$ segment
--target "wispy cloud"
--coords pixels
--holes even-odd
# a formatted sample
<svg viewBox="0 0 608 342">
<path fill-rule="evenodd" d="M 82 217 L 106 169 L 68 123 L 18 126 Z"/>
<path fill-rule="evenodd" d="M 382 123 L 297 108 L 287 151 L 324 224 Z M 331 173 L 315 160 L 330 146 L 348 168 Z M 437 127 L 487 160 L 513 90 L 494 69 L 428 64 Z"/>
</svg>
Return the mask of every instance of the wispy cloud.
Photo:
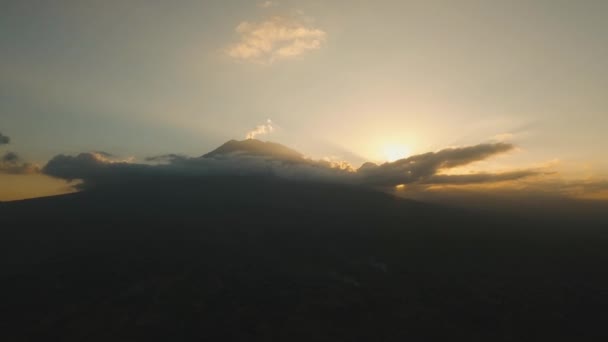
<svg viewBox="0 0 608 342">
<path fill-rule="evenodd" d="M 278 2 L 274 1 L 268 1 L 270 0 L 266 1 L 259 2 L 257 6 L 261 8 L 269 8 L 273 7 L 278 6 Z"/>
<path fill-rule="evenodd" d="M 493 144 L 482 144 L 464 147 L 443 149 L 437 152 L 430 152 L 413 156 L 393 162 L 380 165 L 369 163 L 364 164 L 358 171 L 364 179 L 366 183 L 381 186 L 388 186 L 402 184 L 420 183 L 424 184 L 433 183 L 434 176 L 441 184 L 448 181 L 449 176 L 437 176 L 440 171 L 470 164 L 474 162 L 484 160 L 493 156 L 513 150 L 515 146 L 505 143 L 495 143 Z M 497 175 L 487 175 L 472 177 L 471 176 L 452 178 L 458 183 L 469 182 L 467 183 L 486 182 L 500 179 Z M 519 176 L 524 178 L 527 174 L 517 173 L 509 177 Z"/>
<path fill-rule="evenodd" d="M 494 136 L 492 138 L 493 141 L 502 142 L 510 141 L 513 140 L 514 136 L 514 134 L 510 133 L 502 133 Z"/>
<path fill-rule="evenodd" d="M 483 184 L 517 180 L 533 176 L 543 174 L 539 171 L 535 170 L 522 170 L 520 171 L 514 171 L 499 173 L 476 173 L 466 174 L 446 175 L 444 174 L 434 175 L 422 181 L 421 184 L 435 184 L 433 185 L 444 184 L 457 185 L 462 184 L 466 185 L 471 184 Z"/>
<path fill-rule="evenodd" d="M 314 50 L 320 49 L 327 38 L 327 33 L 320 29 L 307 25 L 302 21 L 296 18 L 276 16 L 262 22 L 251 22 L 245 21 L 240 23 L 235 29 L 239 37 L 239 41 L 227 47 L 225 51 L 227 55 L 237 60 L 263 64 L 269 64 L 278 60 L 292 58 Z"/>
<path fill-rule="evenodd" d="M 250 131 L 246 134 L 246 139 L 254 139 L 259 135 L 265 135 L 270 133 L 274 131 L 274 127 L 272 122 L 269 118 L 266 123 L 261 125 L 259 125 L 254 129 Z"/>
</svg>

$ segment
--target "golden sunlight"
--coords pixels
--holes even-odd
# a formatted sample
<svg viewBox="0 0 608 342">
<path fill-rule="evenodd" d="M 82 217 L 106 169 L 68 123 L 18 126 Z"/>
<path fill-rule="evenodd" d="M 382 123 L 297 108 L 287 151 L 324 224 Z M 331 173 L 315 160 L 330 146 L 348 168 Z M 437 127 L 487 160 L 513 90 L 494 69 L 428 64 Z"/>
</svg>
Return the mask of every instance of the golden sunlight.
<svg viewBox="0 0 608 342">
<path fill-rule="evenodd" d="M 404 145 L 392 144 L 391 145 L 387 145 L 383 148 L 383 152 L 385 159 L 389 162 L 393 162 L 397 160 L 402 159 L 408 156 L 410 152 L 410 149 L 406 146 Z"/>
</svg>

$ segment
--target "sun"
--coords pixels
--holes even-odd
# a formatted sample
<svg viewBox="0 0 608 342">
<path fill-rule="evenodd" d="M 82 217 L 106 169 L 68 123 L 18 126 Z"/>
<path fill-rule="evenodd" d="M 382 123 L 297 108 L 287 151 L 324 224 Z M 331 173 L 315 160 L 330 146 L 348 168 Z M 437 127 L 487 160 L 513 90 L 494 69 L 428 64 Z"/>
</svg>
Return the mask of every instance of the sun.
<svg viewBox="0 0 608 342">
<path fill-rule="evenodd" d="M 402 159 L 408 156 L 410 152 L 410 150 L 407 146 L 403 145 L 395 144 L 389 144 L 391 145 L 387 145 L 383 148 L 383 152 L 385 159 L 389 162 L 393 162 L 397 160 Z"/>
</svg>

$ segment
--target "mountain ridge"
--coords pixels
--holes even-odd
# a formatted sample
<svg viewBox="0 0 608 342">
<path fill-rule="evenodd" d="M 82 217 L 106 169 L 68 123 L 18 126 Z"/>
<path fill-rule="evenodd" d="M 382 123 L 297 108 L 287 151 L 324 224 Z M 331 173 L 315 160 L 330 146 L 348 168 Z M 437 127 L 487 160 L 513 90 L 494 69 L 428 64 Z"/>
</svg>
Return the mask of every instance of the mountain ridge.
<svg viewBox="0 0 608 342">
<path fill-rule="evenodd" d="M 219 158 L 231 155 L 256 156 L 269 157 L 276 159 L 295 161 L 304 160 L 303 154 L 302 154 L 284 145 L 278 143 L 267 141 L 263 141 L 255 139 L 248 139 L 239 141 L 232 139 L 221 145 L 215 149 L 201 156 L 203 158 Z"/>
</svg>

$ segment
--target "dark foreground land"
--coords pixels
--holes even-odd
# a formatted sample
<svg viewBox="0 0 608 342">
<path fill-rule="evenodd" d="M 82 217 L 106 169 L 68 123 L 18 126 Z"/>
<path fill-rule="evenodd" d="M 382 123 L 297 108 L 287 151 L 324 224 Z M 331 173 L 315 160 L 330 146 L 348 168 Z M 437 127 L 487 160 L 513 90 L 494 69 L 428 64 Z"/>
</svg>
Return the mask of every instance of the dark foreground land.
<svg viewBox="0 0 608 342">
<path fill-rule="evenodd" d="M 479 213 L 397 199 L 381 193 L 351 187 L 232 177 L 190 181 L 145 182 L 51 198 L 0 204 L 0 245 L 1 341 L 430 341 L 461 338 L 470 341 L 600 341 L 608 339 L 608 225 L 599 217 L 536 217 Z"/>
</svg>

